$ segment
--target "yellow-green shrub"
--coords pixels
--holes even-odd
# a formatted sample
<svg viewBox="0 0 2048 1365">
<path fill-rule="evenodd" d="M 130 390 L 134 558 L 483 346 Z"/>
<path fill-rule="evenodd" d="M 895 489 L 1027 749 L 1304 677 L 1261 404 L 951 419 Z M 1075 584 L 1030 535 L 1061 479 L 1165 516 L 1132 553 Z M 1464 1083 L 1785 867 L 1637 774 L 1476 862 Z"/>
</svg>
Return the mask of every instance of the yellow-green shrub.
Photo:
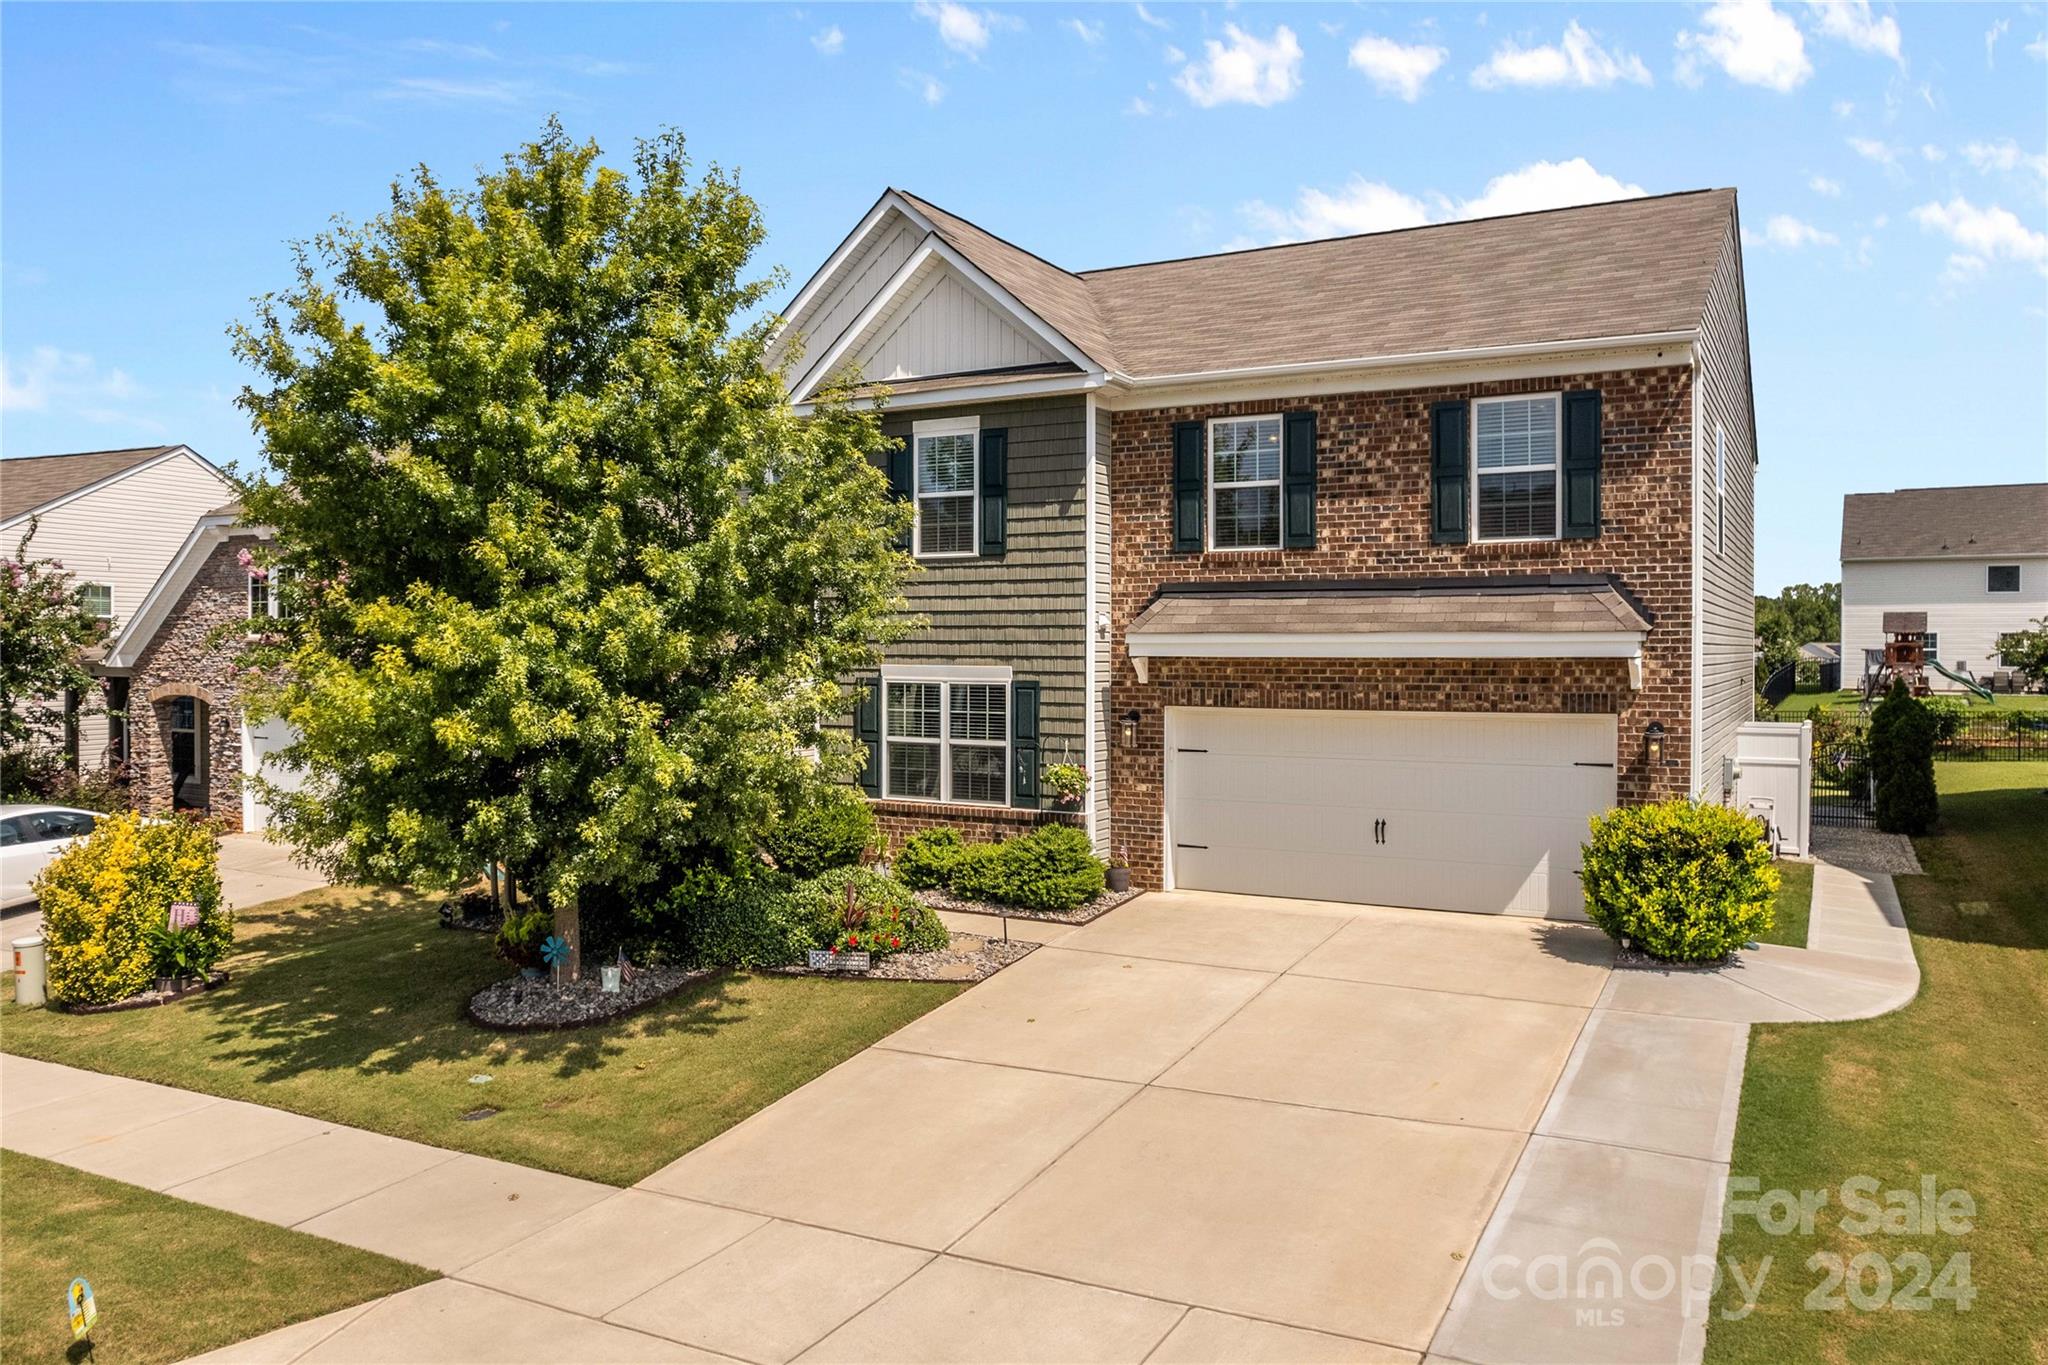
<svg viewBox="0 0 2048 1365">
<path fill-rule="evenodd" d="M 1592 839 L 1584 846 L 1581 875 L 1589 918 L 1619 942 L 1657 958 L 1685 963 L 1719 960 L 1770 927 L 1780 880 L 1761 823 L 1732 809 L 1678 798 L 1655 804 L 1621 807 L 1592 818 Z"/>
<path fill-rule="evenodd" d="M 131 812 L 104 817 L 92 835 L 73 844 L 44 870 L 36 883 L 46 941 L 48 986 L 52 999 L 75 1004 L 107 1004 L 149 989 L 156 972 L 150 930 L 166 924 L 172 902 L 193 902 L 200 908 L 195 934 L 208 964 L 225 954 L 232 941 L 232 919 L 222 900 L 215 839 L 208 828 L 185 820 L 145 821 Z"/>
</svg>

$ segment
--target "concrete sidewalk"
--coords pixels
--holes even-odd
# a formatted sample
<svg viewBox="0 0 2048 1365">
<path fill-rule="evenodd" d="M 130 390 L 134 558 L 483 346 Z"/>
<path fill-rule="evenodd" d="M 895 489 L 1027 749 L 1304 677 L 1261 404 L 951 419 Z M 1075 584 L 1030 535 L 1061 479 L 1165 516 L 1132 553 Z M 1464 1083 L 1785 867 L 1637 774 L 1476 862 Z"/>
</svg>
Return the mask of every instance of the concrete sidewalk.
<svg viewBox="0 0 2048 1365">
<path fill-rule="evenodd" d="M 1713 1257 L 1750 1021 L 1870 1014 L 1910 999 L 1918 975 L 1889 880 L 1821 867 L 1812 919 L 1815 950 L 1758 950 L 1711 972 L 1616 970 L 1605 938 L 1583 925 L 1187 893 L 1151 894 L 1082 929 L 1033 924 L 1041 949 L 626 1191 L 205 1096 L 0 1055 L 0 1143 L 426 1265 L 453 1277 L 230 1348 L 220 1360 L 1214 1361 L 1218 1360 L 1697 1361 L 1704 1304 L 1624 1287 L 1590 1323 L 1580 1302 L 1503 1293 L 1532 1262 L 1559 1255 L 1576 1271 L 1591 1247 L 1623 1266 Z"/>
</svg>

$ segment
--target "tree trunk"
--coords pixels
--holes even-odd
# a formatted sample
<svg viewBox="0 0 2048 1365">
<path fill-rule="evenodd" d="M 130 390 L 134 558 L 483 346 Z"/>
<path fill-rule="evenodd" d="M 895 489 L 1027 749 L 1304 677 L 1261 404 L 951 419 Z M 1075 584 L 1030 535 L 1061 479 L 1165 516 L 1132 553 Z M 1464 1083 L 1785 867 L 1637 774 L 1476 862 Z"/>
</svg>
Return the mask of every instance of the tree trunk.
<svg viewBox="0 0 2048 1365">
<path fill-rule="evenodd" d="M 557 905 L 553 911 L 554 932 L 568 944 L 566 979 L 573 983 L 580 979 L 581 948 L 580 935 L 580 913 L 577 898 L 572 895 Z"/>
</svg>

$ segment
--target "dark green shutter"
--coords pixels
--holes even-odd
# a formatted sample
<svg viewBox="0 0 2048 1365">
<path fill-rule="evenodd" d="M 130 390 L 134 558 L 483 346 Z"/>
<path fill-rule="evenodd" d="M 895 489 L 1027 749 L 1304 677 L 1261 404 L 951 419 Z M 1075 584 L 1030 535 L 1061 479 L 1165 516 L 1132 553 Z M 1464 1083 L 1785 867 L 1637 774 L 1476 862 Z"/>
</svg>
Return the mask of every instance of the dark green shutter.
<svg viewBox="0 0 2048 1365">
<path fill-rule="evenodd" d="M 906 438 L 890 447 L 886 454 L 886 470 L 892 496 L 898 500 L 907 501 L 912 498 L 913 457 L 909 442 Z M 912 547 L 912 532 L 907 527 L 897 540 L 897 549 L 908 550 Z"/>
<path fill-rule="evenodd" d="M 980 435 L 980 552 L 983 556 L 998 557 L 1004 555 L 1006 544 L 1007 494 L 1007 429 L 984 430 Z"/>
<path fill-rule="evenodd" d="M 854 713 L 854 731 L 865 752 L 864 762 L 858 778 L 858 784 L 868 796 L 880 796 L 882 787 L 881 739 L 882 709 L 881 683 L 876 677 L 857 683 L 857 698 Z"/>
<path fill-rule="evenodd" d="M 1179 552 L 1200 552 L 1203 547 L 1204 464 L 1204 430 L 1202 422 L 1180 422 L 1173 426 L 1173 461 L 1174 551 Z"/>
<path fill-rule="evenodd" d="M 1012 768 L 1011 785 L 1013 806 L 1035 808 L 1039 805 L 1039 772 L 1040 738 L 1039 702 L 1040 683 L 1036 681 L 1014 681 L 1012 685 Z"/>
<path fill-rule="evenodd" d="M 1313 549 L 1315 544 L 1316 479 L 1317 475 L 1316 416 L 1312 411 L 1288 413 L 1284 419 L 1284 462 L 1283 466 L 1284 544 L 1286 548 Z"/>
<path fill-rule="evenodd" d="M 1432 540 L 1437 543 L 1465 543 L 1468 538 L 1468 435 L 1469 427 L 1468 404 L 1462 401 L 1433 403 L 1430 410 L 1432 462 Z"/>
<path fill-rule="evenodd" d="M 1564 395 L 1564 421 L 1563 479 L 1564 485 L 1563 536 L 1567 538 L 1595 538 L 1600 532 L 1601 433 L 1602 417 L 1601 395 L 1596 391 L 1577 391 Z"/>
</svg>

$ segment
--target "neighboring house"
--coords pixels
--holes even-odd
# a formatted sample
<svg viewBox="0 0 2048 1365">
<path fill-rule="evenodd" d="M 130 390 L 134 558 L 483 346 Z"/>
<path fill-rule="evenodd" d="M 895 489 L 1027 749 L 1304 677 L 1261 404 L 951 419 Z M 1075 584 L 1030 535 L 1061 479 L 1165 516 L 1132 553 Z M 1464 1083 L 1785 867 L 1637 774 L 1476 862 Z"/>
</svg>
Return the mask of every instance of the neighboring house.
<svg viewBox="0 0 2048 1365">
<path fill-rule="evenodd" d="M 223 473 L 187 446 L 167 445 L 138 448 L 15 458 L 0 461 L 0 543 L 10 555 L 33 518 L 36 528 L 30 554 L 61 561 L 74 576 L 91 604 L 118 629 L 137 610 L 198 517 L 234 493 Z M 102 714 L 85 716 L 79 727 L 77 762 L 90 770 L 120 761 L 125 737 L 119 724 Z M 109 710 L 121 711 L 125 700 L 117 688 L 107 699 Z"/>
<path fill-rule="evenodd" d="M 243 526 L 239 504 L 213 508 L 190 524 L 169 564 L 110 643 L 101 669 L 124 680 L 130 697 L 130 795 L 136 807 L 149 815 L 184 809 L 211 815 L 230 829 L 261 830 L 269 824 L 269 811 L 245 777 L 263 767 L 271 780 L 289 784 L 297 776 L 266 760 L 291 740 L 286 726 L 274 719 L 260 726 L 249 724 L 241 708 L 242 669 L 235 662 L 255 624 L 278 613 L 278 603 L 268 576 L 241 562 L 244 550 L 254 555 L 272 536 L 267 528 Z"/>
<path fill-rule="evenodd" d="M 1984 678 L 1999 666 L 1995 645 L 2000 634 L 2021 630 L 2048 613 L 2048 482 L 1899 490 L 1891 493 L 1850 494 L 1844 498 L 1841 545 L 1843 658 L 1848 678 L 1859 678 L 1881 659 L 1885 638 L 1881 621 L 1886 611 L 1926 612 L 1929 656 L 1953 672 Z M 1958 683 L 1930 669 L 1929 682 L 1936 691 L 1958 691 Z"/>
<path fill-rule="evenodd" d="M 808 350 L 787 372 L 799 405 L 847 370 L 886 384 L 892 483 L 919 506 L 913 604 L 934 626 L 888 652 L 878 695 L 855 719 L 872 757 L 864 782 L 892 831 L 941 820 L 994 829 L 1038 808 L 1036 764 L 1084 752 L 1096 782 L 1085 818 L 1099 846 L 1129 861 L 1136 884 L 1540 915 L 1581 913 L 1575 870 L 1588 816 L 1619 802 L 1690 793 L 1722 800 L 1737 727 L 1752 717 L 1754 425 L 1735 192 L 1708 191 L 1071 274 L 913 196 L 889 190 L 804 288 L 786 313 Z"/>
</svg>

